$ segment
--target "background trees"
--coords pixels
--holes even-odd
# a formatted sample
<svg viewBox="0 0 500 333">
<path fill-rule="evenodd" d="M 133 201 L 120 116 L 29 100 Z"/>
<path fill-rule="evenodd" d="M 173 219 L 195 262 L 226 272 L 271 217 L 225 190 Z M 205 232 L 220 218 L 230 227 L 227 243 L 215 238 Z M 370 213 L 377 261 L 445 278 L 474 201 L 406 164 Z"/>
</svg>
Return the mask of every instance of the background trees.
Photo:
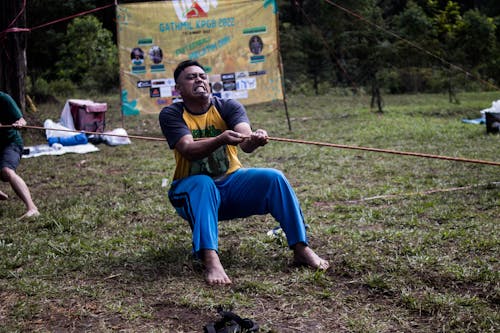
<svg viewBox="0 0 500 333">
<path fill-rule="evenodd" d="M 329 85 L 337 87 L 344 85 L 363 87 L 373 92 L 375 99 L 379 90 L 392 93 L 453 91 L 457 89 L 477 89 L 482 83 L 466 77 L 466 73 L 498 83 L 498 68 L 500 32 L 498 28 L 500 8 L 497 1 L 439 1 L 435 0 L 383 1 L 366 0 L 360 1 L 280 1 L 282 50 L 287 88 L 292 91 L 303 90 L 304 82 L 297 87 L 296 77 L 311 77 L 312 71 L 306 66 L 296 66 L 296 60 L 313 58 L 319 54 L 313 48 L 299 47 L 304 45 L 303 38 L 314 38 L 323 45 L 323 53 L 328 50 L 330 59 L 336 59 L 327 63 L 316 63 L 324 68 L 320 72 L 328 71 L 328 66 L 334 65 L 336 74 L 329 76 Z M 313 25 L 322 33 L 309 36 L 299 33 Z M 311 88 L 311 93 L 317 92 Z"/>
<path fill-rule="evenodd" d="M 450 91 L 450 97 L 456 89 L 480 89 L 489 88 L 473 77 L 479 77 L 497 86 L 500 76 L 500 3 L 496 0 L 476 0 L 460 1 L 438 0 L 345 0 L 339 1 L 317 0 L 277 0 L 280 16 L 280 42 L 287 91 L 309 94 L 321 94 L 334 87 L 348 87 L 357 91 L 361 89 L 372 92 L 374 105 L 382 105 L 381 93 L 436 92 Z M 27 55 L 28 77 L 33 93 L 41 95 L 51 93 L 70 93 L 75 87 L 105 91 L 118 86 L 118 69 L 116 49 L 116 33 L 114 6 L 73 19 L 65 19 L 27 33 Z M 33 0 L 27 2 L 26 27 L 35 27 L 92 9 L 110 5 L 110 0 Z"/>
<path fill-rule="evenodd" d="M 112 39 L 112 33 L 108 30 L 103 28 L 102 24 L 95 16 L 84 16 L 86 17 L 77 18 L 69 24 L 68 29 L 64 37 L 64 41 L 59 51 L 60 56 L 55 65 L 56 76 L 61 79 L 80 83 L 80 87 L 87 89 L 92 89 L 109 90 L 117 86 L 119 78 L 118 73 L 118 67 L 117 48 Z"/>
</svg>

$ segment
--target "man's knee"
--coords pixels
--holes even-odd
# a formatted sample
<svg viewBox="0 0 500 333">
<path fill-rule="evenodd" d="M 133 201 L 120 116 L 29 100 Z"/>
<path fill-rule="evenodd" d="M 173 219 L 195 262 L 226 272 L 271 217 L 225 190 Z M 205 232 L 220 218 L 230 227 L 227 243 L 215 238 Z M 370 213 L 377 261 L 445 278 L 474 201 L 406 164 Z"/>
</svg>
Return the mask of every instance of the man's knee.
<svg viewBox="0 0 500 333">
<path fill-rule="evenodd" d="M 215 189 L 216 187 L 214 180 L 209 176 L 205 175 L 196 175 L 190 177 L 190 186 L 194 189 L 202 191 L 206 191 L 211 189 Z"/>
<path fill-rule="evenodd" d="M 276 181 L 280 182 L 282 181 L 286 181 L 286 177 L 283 172 L 277 169 L 269 168 L 270 169 L 265 169 L 265 174 L 268 179 L 272 182 Z"/>
<path fill-rule="evenodd" d="M 3 167 L 0 171 L 0 180 L 2 180 L 4 182 L 9 182 L 11 178 L 12 175 L 15 171 L 7 167 Z"/>
<path fill-rule="evenodd" d="M 285 178 L 285 177 L 284 173 L 280 170 L 276 169 L 268 169 L 271 170 L 274 177 L 277 178 Z"/>
</svg>

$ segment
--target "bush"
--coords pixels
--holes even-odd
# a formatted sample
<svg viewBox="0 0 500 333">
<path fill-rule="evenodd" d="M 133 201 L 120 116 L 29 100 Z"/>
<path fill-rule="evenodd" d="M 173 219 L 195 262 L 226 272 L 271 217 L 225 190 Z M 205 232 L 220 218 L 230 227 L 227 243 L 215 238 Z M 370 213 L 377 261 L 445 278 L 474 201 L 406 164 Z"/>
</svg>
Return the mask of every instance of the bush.
<svg viewBox="0 0 500 333">
<path fill-rule="evenodd" d="M 112 33 L 102 27 L 102 23 L 92 16 L 75 19 L 68 27 L 66 38 L 67 42 L 61 47 L 60 58 L 56 65 L 58 69 L 58 78 L 66 81 L 70 81 L 86 90 L 106 92 L 117 86 L 119 82 L 119 75 L 118 54 L 117 47 L 113 44 Z"/>
<path fill-rule="evenodd" d="M 442 68 L 432 68 L 426 67 L 422 68 L 416 67 L 404 67 L 406 68 L 384 70 L 377 74 L 382 83 L 382 87 L 391 94 L 418 93 L 439 93 L 445 91 L 447 91 L 450 80 L 455 89 L 459 88 L 468 90 L 474 86 L 469 83 L 468 86 L 461 78 L 461 73 L 451 73 L 451 79 L 449 70 Z"/>
<path fill-rule="evenodd" d="M 73 82 L 67 79 L 57 79 L 59 80 L 52 81 L 48 84 L 49 88 L 49 92 L 53 95 L 55 95 L 63 97 L 70 97 L 75 94 L 77 88 Z"/>
<path fill-rule="evenodd" d="M 28 95 L 30 95 L 35 103 L 42 103 L 58 101 L 57 100 L 52 92 L 49 83 L 45 79 L 41 78 L 37 78 L 33 84 L 30 78 L 26 80 L 26 90 Z"/>
</svg>

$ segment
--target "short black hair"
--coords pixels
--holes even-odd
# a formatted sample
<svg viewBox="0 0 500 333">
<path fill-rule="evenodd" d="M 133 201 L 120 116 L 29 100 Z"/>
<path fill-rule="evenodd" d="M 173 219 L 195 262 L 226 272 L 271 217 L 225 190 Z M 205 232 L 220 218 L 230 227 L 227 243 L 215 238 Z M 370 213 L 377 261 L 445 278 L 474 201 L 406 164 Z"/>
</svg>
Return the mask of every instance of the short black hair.
<svg viewBox="0 0 500 333">
<path fill-rule="evenodd" d="M 191 66 L 197 66 L 204 70 L 205 72 L 205 69 L 198 61 L 194 60 L 186 60 L 179 63 L 174 72 L 174 78 L 176 83 L 179 76 L 184 69 Z"/>
</svg>

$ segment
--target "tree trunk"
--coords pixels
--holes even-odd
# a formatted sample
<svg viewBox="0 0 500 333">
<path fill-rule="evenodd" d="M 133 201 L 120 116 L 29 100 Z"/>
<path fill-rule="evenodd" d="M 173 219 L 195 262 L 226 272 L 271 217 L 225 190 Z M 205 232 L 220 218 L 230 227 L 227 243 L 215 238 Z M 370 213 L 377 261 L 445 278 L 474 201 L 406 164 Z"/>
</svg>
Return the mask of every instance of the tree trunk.
<svg viewBox="0 0 500 333">
<path fill-rule="evenodd" d="M 25 9 L 23 6 L 23 0 L 4 0 L 0 2 L 0 90 L 9 94 L 16 102 L 24 113 L 25 107 L 25 80 L 27 68 L 26 59 L 26 32 L 21 32 L 5 31 L 11 28 L 25 28 L 26 22 Z"/>
<path fill-rule="evenodd" d="M 453 86 L 453 70 L 451 66 L 448 72 L 448 84 L 447 88 L 449 97 L 449 102 L 451 103 L 460 104 L 460 103 L 455 93 Z"/>
<path fill-rule="evenodd" d="M 380 92 L 380 90 L 377 79 L 374 76 L 372 79 L 372 88 L 371 109 L 373 109 L 376 102 L 378 110 L 377 112 L 379 113 L 383 113 L 383 103 L 382 98 Z"/>
</svg>

